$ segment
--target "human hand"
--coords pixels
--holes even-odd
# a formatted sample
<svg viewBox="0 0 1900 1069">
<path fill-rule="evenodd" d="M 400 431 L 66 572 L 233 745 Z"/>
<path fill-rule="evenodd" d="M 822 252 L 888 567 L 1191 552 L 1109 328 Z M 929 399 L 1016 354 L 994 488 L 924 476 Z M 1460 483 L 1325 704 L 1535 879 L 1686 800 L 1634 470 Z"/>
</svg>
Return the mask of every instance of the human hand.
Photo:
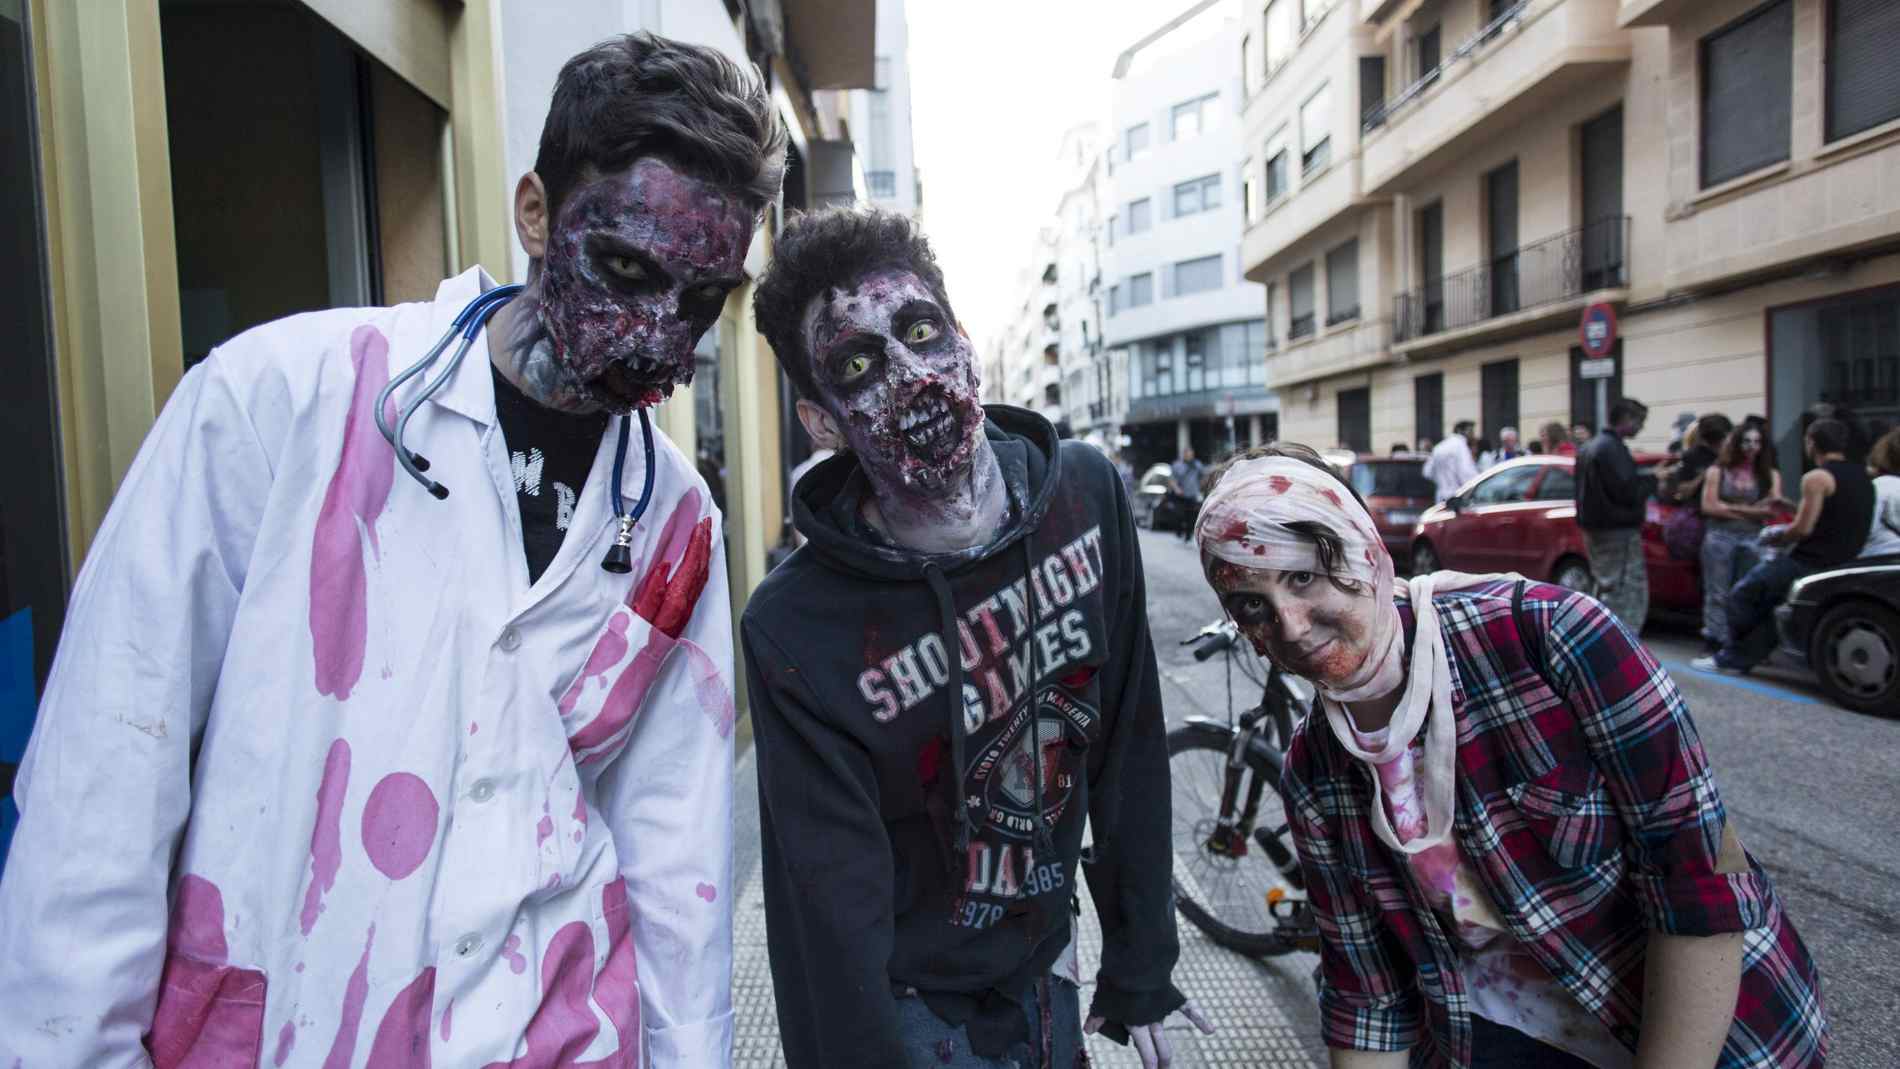
<svg viewBox="0 0 1900 1069">
<path fill-rule="evenodd" d="M 708 579 L 712 531 L 711 517 L 705 517 L 697 524 L 680 559 L 669 575 L 665 561 L 657 559 L 644 578 L 632 604 L 633 611 L 669 637 L 677 640 L 689 620 Z"/>
<path fill-rule="evenodd" d="M 1172 1065 L 1173 1050 L 1164 1030 L 1165 1020 L 1143 1025 L 1122 1025 L 1140 1058 L 1144 1069 L 1167 1069 Z M 1194 1003 L 1189 999 L 1178 1010 L 1205 1035 L 1213 1035 L 1216 1029 Z M 1084 1034 L 1097 1034 L 1107 1022 L 1103 1016 L 1089 1016 L 1083 1027 Z"/>
</svg>

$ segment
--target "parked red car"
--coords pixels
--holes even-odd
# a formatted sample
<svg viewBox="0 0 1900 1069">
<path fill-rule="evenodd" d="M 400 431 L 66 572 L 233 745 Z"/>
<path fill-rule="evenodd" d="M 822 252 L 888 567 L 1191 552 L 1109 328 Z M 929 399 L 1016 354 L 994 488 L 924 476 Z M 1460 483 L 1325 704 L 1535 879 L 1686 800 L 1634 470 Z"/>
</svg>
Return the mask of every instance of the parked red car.
<svg viewBox="0 0 1900 1069">
<path fill-rule="evenodd" d="M 1412 535 L 1422 514 L 1434 504 L 1435 486 L 1422 472 L 1426 454 L 1402 453 L 1392 455 L 1329 453 L 1325 457 L 1363 498 L 1398 571 L 1408 572 L 1412 551 Z"/>
<path fill-rule="evenodd" d="M 1530 578 L 1548 580 L 1573 589 L 1593 591 L 1594 584 L 1581 529 L 1575 524 L 1575 457 L 1530 455 L 1495 466 L 1467 484 L 1452 498 L 1425 511 L 1412 538 L 1412 563 L 1416 572 L 1445 568 L 1471 573 L 1516 572 Z M 1672 615 L 1699 615 L 1701 607 L 1699 563 L 1672 558 L 1663 541 L 1663 525 L 1678 507 L 1649 500 L 1642 532 L 1652 611 Z M 1650 476 L 1666 456 L 1637 453 L 1634 457 L 1640 473 Z"/>
</svg>

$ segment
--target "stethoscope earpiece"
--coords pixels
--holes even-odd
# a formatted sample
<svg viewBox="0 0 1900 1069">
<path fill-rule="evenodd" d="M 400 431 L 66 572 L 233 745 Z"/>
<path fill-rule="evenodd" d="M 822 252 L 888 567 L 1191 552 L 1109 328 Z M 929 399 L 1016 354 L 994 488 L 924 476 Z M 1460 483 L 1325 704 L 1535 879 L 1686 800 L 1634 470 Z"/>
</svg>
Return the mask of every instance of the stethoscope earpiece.
<svg viewBox="0 0 1900 1069">
<path fill-rule="evenodd" d="M 449 330 L 420 360 L 388 382 L 376 397 L 373 415 L 379 430 L 393 448 L 400 466 L 434 498 L 442 501 L 450 495 L 447 487 L 423 474 L 431 467 L 426 458 L 405 448 L 403 441 L 409 422 L 421 405 L 440 390 L 457 370 L 475 340 L 495 311 L 523 290 L 522 284 L 507 284 L 477 295 L 452 321 Z M 603 569 L 616 574 L 630 573 L 632 566 L 631 544 L 634 527 L 650 503 L 656 471 L 652 426 L 645 408 L 638 410 L 645 454 L 645 485 L 632 513 L 626 512 L 621 491 L 624 462 L 631 440 L 626 416 L 619 421 L 612 480 L 612 503 L 617 525 L 615 539 L 602 562 Z M 395 390 L 405 382 L 427 371 L 460 332 L 461 342 L 445 368 L 426 383 L 418 395 L 403 406 L 392 428 L 384 410 Z"/>
</svg>

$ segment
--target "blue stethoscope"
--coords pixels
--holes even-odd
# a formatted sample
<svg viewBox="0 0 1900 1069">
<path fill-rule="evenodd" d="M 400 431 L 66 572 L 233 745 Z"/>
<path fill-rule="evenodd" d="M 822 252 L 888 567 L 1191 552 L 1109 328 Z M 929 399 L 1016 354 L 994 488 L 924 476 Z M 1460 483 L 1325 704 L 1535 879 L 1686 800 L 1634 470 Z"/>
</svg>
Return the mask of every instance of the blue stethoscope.
<svg viewBox="0 0 1900 1069">
<path fill-rule="evenodd" d="M 416 411 L 452 377 L 492 314 L 525 288 L 520 284 L 508 284 L 486 291 L 470 301 L 452 322 L 447 332 L 419 361 L 389 381 L 376 398 L 374 416 L 379 430 L 390 443 L 402 468 L 438 500 L 447 498 L 449 489 L 425 475 L 430 465 L 425 457 L 404 447 L 405 430 Z M 655 480 L 655 457 L 649 412 L 639 409 L 645 457 L 645 486 L 631 513 L 626 510 L 621 492 L 622 478 L 630 438 L 628 419 L 620 419 L 612 475 L 612 503 L 617 526 L 614 542 L 602 562 L 603 569 L 620 575 L 631 571 L 632 530 L 649 505 Z M 386 418 L 385 407 L 394 391 L 405 382 L 425 372 L 460 333 L 461 341 L 446 367 L 424 385 L 420 393 L 402 407 L 393 429 Z"/>
</svg>

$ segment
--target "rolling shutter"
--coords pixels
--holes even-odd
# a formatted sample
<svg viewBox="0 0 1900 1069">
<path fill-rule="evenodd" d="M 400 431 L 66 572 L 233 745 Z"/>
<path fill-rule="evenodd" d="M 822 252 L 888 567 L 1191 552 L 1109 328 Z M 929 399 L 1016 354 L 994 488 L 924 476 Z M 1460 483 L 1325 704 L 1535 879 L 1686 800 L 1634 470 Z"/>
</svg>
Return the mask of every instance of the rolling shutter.
<svg viewBox="0 0 1900 1069">
<path fill-rule="evenodd" d="M 1702 187 L 1715 186 L 1790 157 L 1793 7 L 1792 0 L 1777 0 L 1702 41 Z"/>
<path fill-rule="evenodd" d="M 1893 58 L 1900 54 L 1900 4 L 1890 0 L 1833 0 L 1830 6 L 1827 75 L 1827 138 L 1831 142 L 1900 117 L 1900 65 Z"/>
</svg>

